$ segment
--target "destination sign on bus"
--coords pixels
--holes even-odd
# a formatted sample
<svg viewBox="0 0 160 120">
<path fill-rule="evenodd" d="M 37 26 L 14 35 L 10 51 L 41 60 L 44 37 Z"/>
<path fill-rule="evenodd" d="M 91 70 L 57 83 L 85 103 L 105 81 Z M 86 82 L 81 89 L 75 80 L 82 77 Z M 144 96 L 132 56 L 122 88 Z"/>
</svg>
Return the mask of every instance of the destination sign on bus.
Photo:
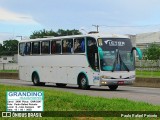
<svg viewBox="0 0 160 120">
<path fill-rule="evenodd" d="M 108 40 L 104 41 L 106 45 L 107 44 L 110 46 L 125 46 L 125 42 L 123 41 L 117 41 Z"/>
</svg>

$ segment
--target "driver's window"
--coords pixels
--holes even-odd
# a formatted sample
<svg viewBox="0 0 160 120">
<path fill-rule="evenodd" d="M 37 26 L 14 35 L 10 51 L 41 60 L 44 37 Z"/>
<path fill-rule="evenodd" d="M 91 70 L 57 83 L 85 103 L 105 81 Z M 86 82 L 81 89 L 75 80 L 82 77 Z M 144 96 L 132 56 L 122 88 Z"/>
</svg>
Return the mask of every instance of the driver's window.
<svg viewBox="0 0 160 120">
<path fill-rule="evenodd" d="M 93 69 L 97 71 L 98 69 L 99 71 L 99 67 L 98 54 L 98 50 L 97 43 L 95 39 L 91 37 L 87 37 L 87 54 L 89 63 L 92 68 Z"/>
</svg>

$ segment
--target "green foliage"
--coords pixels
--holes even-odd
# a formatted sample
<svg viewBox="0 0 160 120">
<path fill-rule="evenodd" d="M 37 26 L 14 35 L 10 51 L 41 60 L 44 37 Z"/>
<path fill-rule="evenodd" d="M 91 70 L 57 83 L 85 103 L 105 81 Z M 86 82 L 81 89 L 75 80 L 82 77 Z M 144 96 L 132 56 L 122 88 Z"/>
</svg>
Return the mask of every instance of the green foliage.
<svg viewBox="0 0 160 120">
<path fill-rule="evenodd" d="M 3 46 L 1 43 L 0 46 L 0 56 L 3 55 L 13 55 L 18 53 L 18 41 L 16 40 L 5 40 L 7 41 L 3 41 Z"/>
<path fill-rule="evenodd" d="M 62 36 L 71 35 L 78 35 L 83 34 L 78 30 L 74 30 L 76 29 L 70 30 L 66 29 L 68 30 L 59 29 L 57 32 L 58 36 Z"/>
<path fill-rule="evenodd" d="M 144 71 L 136 70 L 136 75 L 137 77 L 148 78 L 160 78 L 160 71 L 146 71 L 142 70 Z"/>
<path fill-rule="evenodd" d="M 14 86 L 4 85 L 0 85 L 0 97 L 1 95 L 0 103 L 1 103 L 0 107 L 0 111 L 5 111 L 6 109 L 6 91 L 29 91 L 27 90 L 34 91 L 44 91 L 44 111 L 107 111 L 113 111 L 114 114 L 114 111 L 124 111 L 158 111 L 160 110 L 160 106 L 158 104 L 157 106 L 142 102 L 136 102 L 125 99 L 111 98 L 110 99 L 98 97 L 92 97 L 84 95 L 77 95 L 72 93 L 60 91 L 53 90 L 49 90 L 50 88 L 47 89 L 46 87 L 38 87 L 40 88 L 34 87 Z M 101 119 L 99 120 L 107 119 L 105 120 L 112 119 L 122 119 L 119 117 L 114 117 L 116 118 L 110 117 L 105 117 L 107 118 L 99 117 L 53 117 L 33 118 L 21 118 L 15 117 L 17 118 L 8 118 L 12 120 L 48 120 L 48 119 L 52 120 L 56 119 L 55 120 L 73 119 L 77 120 L 81 119 L 88 120 L 94 120 Z M 133 118 L 134 120 L 137 118 Z M 8 119 L 7 117 L 6 120 L 8 120 Z M 128 120 L 129 118 L 125 119 Z M 124 119 L 123 117 L 122 120 Z"/>
<path fill-rule="evenodd" d="M 136 102 L 125 99 L 115 98 L 110 99 L 99 97 L 94 97 L 83 95 L 79 95 L 67 92 L 53 90 L 49 90 L 50 88 L 47 89 L 46 87 L 38 87 L 40 88 L 34 87 L 28 87 L 14 86 L 0 85 L 0 94 L 1 98 L 0 101 L 1 105 L 0 107 L 0 111 L 4 111 L 6 108 L 6 103 L 5 98 L 6 100 L 6 94 L 5 96 L 6 91 L 29 91 L 27 90 L 33 91 L 37 90 L 38 91 L 44 91 L 44 111 L 145 111 L 156 111 L 160 110 L 160 106 L 157 106 L 142 102 Z"/>
<path fill-rule="evenodd" d="M 18 70 L 0 70 L 0 73 L 18 73 Z"/>
<path fill-rule="evenodd" d="M 43 30 L 35 31 L 31 34 L 33 35 L 30 35 L 30 39 L 43 38 L 46 36 L 58 36 L 58 34 L 52 30 L 48 31 L 44 29 Z"/>
<path fill-rule="evenodd" d="M 155 43 L 151 43 L 148 48 L 144 50 L 144 59 L 147 60 L 155 60 L 155 61 L 159 60 L 160 56 L 160 45 L 159 45 Z"/>
<path fill-rule="evenodd" d="M 47 36 L 56 36 L 54 37 L 59 36 L 74 35 L 78 35 L 83 33 L 79 32 L 80 31 L 75 29 L 71 30 L 66 29 L 68 30 L 59 29 L 57 32 L 55 32 L 52 30 L 48 30 L 42 29 L 44 30 L 34 31 L 32 35 L 30 35 L 31 40 L 32 39 L 39 38 L 45 38 Z M 6 40 L 2 42 L 4 43 L 2 44 L 4 45 L 0 44 L 0 56 L 7 55 L 11 55 L 11 56 L 18 53 L 18 41 L 16 40 Z"/>
<path fill-rule="evenodd" d="M 31 34 L 33 35 L 30 35 L 31 40 L 32 39 L 39 38 L 45 38 L 47 36 L 55 36 L 53 37 L 61 36 L 72 35 L 76 35 L 83 34 L 78 30 L 75 29 L 71 30 L 66 29 L 68 30 L 59 29 L 57 32 L 55 32 L 52 30 L 48 30 L 42 29 L 44 30 L 35 31 Z"/>
<path fill-rule="evenodd" d="M 3 46 L 0 42 L 0 51 L 4 50 L 3 49 Z"/>
</svg>

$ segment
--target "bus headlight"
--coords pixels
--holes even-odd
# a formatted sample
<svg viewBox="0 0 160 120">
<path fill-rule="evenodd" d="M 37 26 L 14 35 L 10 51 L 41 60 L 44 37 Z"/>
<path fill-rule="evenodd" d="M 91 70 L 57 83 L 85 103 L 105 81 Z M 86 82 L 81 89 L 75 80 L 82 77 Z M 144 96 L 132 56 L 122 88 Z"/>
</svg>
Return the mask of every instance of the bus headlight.
<svg viewBox="0 0 160 120">
<path fill-rule="evenodd" d="M 107 82 L 105 81 L 101 81 L 101 84 L 107 84 Z"/>
</svg>

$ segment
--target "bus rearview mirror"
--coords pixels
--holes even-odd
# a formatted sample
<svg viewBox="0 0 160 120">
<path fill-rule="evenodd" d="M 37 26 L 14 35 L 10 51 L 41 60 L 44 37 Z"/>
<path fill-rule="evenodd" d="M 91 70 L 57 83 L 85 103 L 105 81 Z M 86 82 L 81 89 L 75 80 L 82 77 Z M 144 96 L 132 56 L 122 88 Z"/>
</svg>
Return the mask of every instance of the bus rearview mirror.
<svg viewBox="0 0 160 120">
<path fill-rule="evenodd" d="M 139 49 L 141 48 L 133 47 L 132 50 L 133 53 L 133 50 L 137 50 L 136 51 L 138 55 L 139 60 L 142 60 L 142 51 Z"/>
</svg>

